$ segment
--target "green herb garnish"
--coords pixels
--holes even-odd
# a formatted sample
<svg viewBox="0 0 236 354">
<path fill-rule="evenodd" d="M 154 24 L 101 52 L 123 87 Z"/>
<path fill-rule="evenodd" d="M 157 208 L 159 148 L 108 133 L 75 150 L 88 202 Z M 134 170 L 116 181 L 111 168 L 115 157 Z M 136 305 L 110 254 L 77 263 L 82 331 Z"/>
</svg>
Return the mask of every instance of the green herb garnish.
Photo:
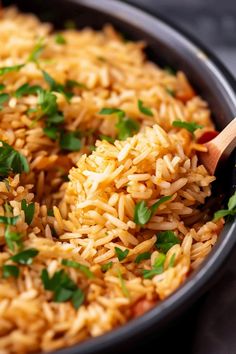
<svg viewBox="0 0 236 354">
<path fill-rule="evenodd" d="M 33 258 L 37 256 L 39 252 L 37 249 L 33 248 L 30 248 L 16 254 L 10 258 L 13 262 L 24 265 L 28 265 L 32 264 L 33 260 Z"/>
<path fill-rule="evenodd" d="M 151 255 L 151 253 L 149 252 L 145 252 L 140 254 L 135 258 L 135 263 L 139 264 L 141 262 L 144 260 L 146 260 L 150 259 Z"/>
<path fill-rule="evenodd" d="M 173 231 L 166 231 L 158 233 L 157 238 L 155 245 L 158 250 L 163 253 L 166 254 L 170 248 L 176 244 L 180 244 L 180 241 Z"/>
<path fill-rule="evenodd" d="M 119 116 L 119 119 L 117 125 L 116 123 L 116 127 L 118 130 L 118 139 L 121 140 L 125 140 L 129 137 L 132 136 L 139 131 L 140 126 L 138 122 L 130 118 Z"/>
<path fill-rule="evenodd" d="M 4 90 L 5 89 L 5 85 L 4 84 L 0 84 L 0 91 Z"/>
<path fill-rule="evenodd" d="M 146 201 L 141 201 L 136 204 L 134 212 L 134 222 L 138 225 L 144 226 L 151 218 L 156 212 L 160 205 L 172 198 L 172 196 L 165 196 L 161 198 L 154 204 L 149 208 L 147 205 Z"/>
<path fill-rule="evenodd" d="M 43 76 L 45 80 L 48 84 L 50 86 L 50 90 L 53 91 L 61 93 L 65 96 L 67 100 L 70 100 L 74 94 L 68 91 L 66 86 L 55 81 L 46 71 L 42 71 L 43 75 Z"/>
<path fill-rule="evenodd" d="M 192 134 L 194 134 L 194 132 L 198 129 L 202 129 L 203 127 L 203 126 L 198 124 L 194 122 L 188 122 L 177 120 L 175 122 L 174 120 L 172 124 L 174 127 L 183 128 L 187 130 Z"/>
<path fill-rule="evenodd" d="M 3 278 L 7 278 L 11 277 L 18 278 L 19 274 L 19 268 L 17 266 L 13 265 L 3 265 L 2 271 L 3 273 Z"/>
<path fill-rule="evenodd" d="M 25 216 L 25 220 L 28 225 L 30 225 L 33 219 L 35 211 L 35 203 L 31 202 L 33 203 L 27 203 L 25 199 L 24 198 L 21 202 L 21 207 L 24 212 Z"/>
<path fill-rule="evenodd" d="M 125 113 L 124 111 L 120 109 L 114 108 L 104 107 L 106 108 L 102 108 L 99 112 L 100 115 L 108 115 L 117 114 L 119 118 L 120 117 L 125 117 Z"/>
<path fill-rule="evenodd" d="M 53 291 L 53 301 L 58 302 L 65 302 L 71 300 L 73 305 L 77 310 L 81 306 L 84 301 L 84 295 L 80 288 L 78 288 L 76 284 L 69 276 L 64 270 L 56 271 L 50 279 L 47 269 L 43 269 L 41 275 L 41 279 L 43 283 L 45 290 Z"/>
<path fill-rule="evenodd" d="M 10 97 L 9 94 L 5 93 L 1 93 L 0 96 L 0 110 L 4 109 L 3 108 L 3 104 L 8 101 Z"/>
<path fill-rule="evenodd" d="M 53 115 L 57 113 L 57 97 L 52 93 L 44 90 L 40 90 L 39 92 L 38 90 L 38 103 L 40 106 L 43 114 L 46 115 Z"/>
<path fill-rule="evenodd" d="M 223 209 L 218 211 L 214 213 L 214 218 L 213 220 L 215 221 L 223 217 L 228 216 L 232 216 L 236 215 L 236 191 L 230 198 L 228 202 L 228 209 Z"/>
<path fill-rule="evenodd" d="M 19 215 L 17 216 L 10 217 L 6 216 L 0 216 L 0 223 L 2 223 L 6 225 L 11 225 L 15 226 L 17 222 L 18 218 L 19 220 Z"/>
<path fill-rule="evenodd" d="M 114 143 L 115 139 L 109 136 L 103 135 L 99 135 L 100 140 L 104 140 L 109 142 L 110 143 Z"/>
<path fill-rule="evenodd" d="M 75 261 L 66 259 L 63 259 L 61 262 L 61 264 L 66 266 L 74 268 L 80 270 L 86 277 L 90 279 L 94 278 L 94 274 L 90 270 L 88 267 Z"/>
<path fill-rule="evenodd" d="M 65 86 L 68 90 L 73 89 L 75 87 L 77 87 L 83 89 L 87 89 L 87 86 L 83 83 L 73 80 L 67 80 Z"/>
<path fill-rule="evenodd" d="M 42 37 L 35 45 L 33 49 L 28 58 L 28 61 L 31 62 L 36 62 L 36 64 L 43 51 L 45 47 L 45 43 L 44 45 Z"/>
<path fill-rule="evenodd" d="M 15 251 L 15 247 L 16 247 L 20 248 L 22 245 L 22 235 L 20 233 L 13 231 L 11 231 L 9 226 L 7 226 L 5 230 L 5 238 L 7 246 L 8 246 L 11 251 Z"/>
<path fill-rule="evenodd" d="M 19 64 L 21 65 L 16 65 L 5 67 L 1 67 L 0 70 L 0 75 L 3 75 L 11 72 L 18 71 L 23 67 L 26 65 L 24 64 Z"/>
<path fill-rule="evenodd" d="M 121 287 L 123 294 L 127 297 L 131 296 L 130 295 L 128 290 L 124 279 L 123 278 L 122 274 L 120 270 L 118 270 L 118 277 L 120 281 L 121 285 Z"/>
<path fill-rule="evenodd" d="M 138 105 L 139 111 L 145 115 L 149 116 L 153 116 L 153 114 L 150 108 L 144 106 L 143 101 L 139 100 L 138 101 Z"/>
<path fill-rule="evenodd" d="M 106 272 L 107 271 L 113 266 L 113 262 L 111 261 L 105 264 L 101 265 L 101 268 L 102 272 Z"/>
<path fill-rule="evenodd" d="M 1 140 L 0 139 L 0 144 L 1 142 L 2 146 L 0 146 L 0 180 L 5 177 L 7 177 L 10 172 L 16 173 L 29 172 L 29 166 L 26 158 L 21 154 L 9 145 Z"/>
<path fill-rule="evenodd" d="M 116 255 L 117 256 L 119 261 L 120 261 L 124 260 L 127 256 L 129 252 L 128 248 L 127 250 L 126 248 L 124 251 L 121 249 L 117 247 L 115 247 L 115 251 Z"/>
<path fill-rule="evenodd" d="M 79 151 L 81 148 L 81 141 L 78 136 L 79 136 L 79 132 L 66 132 L 68 133 L 63 133 L 60 138 L 60 145 L 61 149 L 71 151 Z"/>
<path fill-rule="evenodd" d="M 38 93 L 42 88 L 38 85 L 33 85 L 31 86 L 27 83 L 25 83 L 16 90 L 15 95 L 18 98 L 23 97 L 21 96 L 28 95 Z"/>
<path fill-rule="evenodd" d="M 57 33 L 55 37 L 55 42 L 60 45 L 63 45 L 67 43 L 65 38 L 62 34 L 58 33 Z"/>
<path fill-rule="evenodd" d="M 169 89 L 167 86 L 166 91 L 170 96 L 175 97 L 176 94 L 174 90 L 170 88 Z"/>
<path fill-rule="evenodd" d="M 157 257 L 155 261 L 152 269 L 150 270 L 143 270 L 142 273 L 145 279 L 150 279 L 154 277 L 155 275 L 163 273 L 164 269 L 164 264 L 166 257 L 164 254 L 160 253 Z"/>
</svg>

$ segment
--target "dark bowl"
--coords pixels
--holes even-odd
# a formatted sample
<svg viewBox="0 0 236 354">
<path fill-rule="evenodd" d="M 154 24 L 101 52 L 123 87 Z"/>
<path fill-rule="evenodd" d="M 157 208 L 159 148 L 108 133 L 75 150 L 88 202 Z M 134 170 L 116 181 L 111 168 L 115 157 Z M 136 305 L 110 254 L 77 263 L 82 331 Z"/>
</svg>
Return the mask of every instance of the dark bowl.
<svg viewBox="0 0 236 354">
<path fill-rule="evenodd" d="M 117 1 L 105 0 L 36 0 L 32 1 L 26 0 L 13 1 L 5 0 L 4 5 L 16 4 L 21 10 L 34 13 L 44 20 L 54 23 L 57 28 L 62 28 L 67 19 L 74 20 L 78 27 L 90 26 L 98 30 L 106 23 L 111 23 L 129 38 L 134 40 L 143 39 L 148 43 L 147 54 L 150 59 L 161 65 L 169 65 L 184 71 L 199 94 L 208 102 L 213 113 L 213 119 L 218 129 L 222 129 L 236 114 L 236 82 L 222 64 L 207 50 L 194 39 L 181 31 L 167 21 L 153 16 L 133 7 Z M 168 323 L 172 322 L 205 291 L 206 291 L 221 269 L 235 243 L 236 237 L 236 221 L 227 223 L 222 232 L 216 245 L 203 263 L 176 292 L 141 317 L 131 321 L 127 324 L 104 335 L 84 342 L 69 348 L 58 350 L 56 354 L 84 354 L 114 352 L 120 351 L 152 331 L 159 334 Z M 226 196 L 230 195 L 235 188 L 235 159 L 233 156 L 227 163 L 226 168 L 220 172 L 221 185 Z"/>
</svg>

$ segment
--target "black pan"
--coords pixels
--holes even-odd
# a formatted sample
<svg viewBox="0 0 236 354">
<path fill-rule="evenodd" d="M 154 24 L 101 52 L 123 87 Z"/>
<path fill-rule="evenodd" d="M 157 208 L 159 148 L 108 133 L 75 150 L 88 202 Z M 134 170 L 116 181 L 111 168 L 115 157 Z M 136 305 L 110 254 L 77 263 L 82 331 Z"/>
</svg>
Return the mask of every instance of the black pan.
<svg viewBox="0 0 236 354">
<path fill-rule="evenodd" d="M 24 0 L 14 1 L 4 0 L 4 5 L 15 4 L 23 11 L 36 13 L 42 20 L 53 22 L 57 28 L 62 28 L 66 20 L 73 20 L 79 28 L 89 26 L 99 29 L 106 23 L 111 23 L 130 39 L 141 39 L 146 41 L 148 45 L 147 54 L 149 58 L 161 65 L 168 65 L 183 70 L 189 78 L 192 84 L 203 98 L 208 101 L 213 114 L 214 121 L 218 129 L 222 129 L 236 114 L 236 82 L 222 64 L 207 50 L 194 39 L 165 20 L 153 16 L 126 4 L 110 0 Z M 128 347 L 132 342 L 136 342 L 145 335 L 153 330 L 158 335 L 168 323 L 173 322 L 176 317 L 199 297 L 208 288 L 219 272 L 233 247 L 236 239 L 236 221 L 228 222 L 221 233 L 219 240 L 213 250 L 203 263 L 174 294 L 159 304 L 153 309 L 142 316 L 117 329 L 97 338 L 91 339 L 75 346 L 57 351 L 57 354 L 71 354 L 114 353 Z M 228 162 L 226 168 L 220 172 L 221 183 L 226 196 L 230 195 L 235 188 L 236 181 L 235 176 L 235 158 L 232 157 Z"/>
</svg>

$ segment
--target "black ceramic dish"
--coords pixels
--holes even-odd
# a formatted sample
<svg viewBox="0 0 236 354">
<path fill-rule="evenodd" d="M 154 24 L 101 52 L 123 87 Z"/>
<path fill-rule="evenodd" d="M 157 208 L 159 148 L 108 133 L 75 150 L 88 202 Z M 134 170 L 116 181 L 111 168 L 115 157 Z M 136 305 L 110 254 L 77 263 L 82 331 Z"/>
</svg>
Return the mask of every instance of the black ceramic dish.
<svg viewBox="0 0 236 354">
<path fill-rule="evenodd" d="M 41 19 L 54 23 L 57 28 L 62 28 L 66 20 L 73 20 L 79 28 L 89 26 L 99 29 L 106 23 L 111 23 L 129 38 L 135 40 L 140 39 L 145 40 L 148 44 L 147 54 L 149 58 L 161 65 L 169 65 L 183 70 L 187 75 L 199 94 L 207 100 L 213 113 L 213 117 L 218 129 L 222 129 L 236 114 L 236 82 L 220 62 L 210 53 L 193 39 L 163 19 L 156 18 L 130 6 L 116 1 L 106 0 L 36 0 L 32 1 L 26 0 L 13 1 L 5 0 L 3 5 L 16 4 L 23 11 L 36 13 Z M 229 222 L 224 228 L 216 245 L 211 253 L 203 263 L 174 294 L 159 304 L 155 308 L 136 320 L 131 321 L 127 324 L 102 336 L 71 347 L 57 351 L 57 354 L 77 354 L 114 353 L 130 346 L 132 341 L 136 341 L 153 330 L 158 335 L 165 326 L 172 321 L 207 289 L 222 267 L 235 243 L 236 233 L 236 222 Z M 219 172 L 225 187 L 224 192 L 229 195 L 235 188 L 235 160 L 233 157 L 228 163 L 227 169 Z"/>
</svg>

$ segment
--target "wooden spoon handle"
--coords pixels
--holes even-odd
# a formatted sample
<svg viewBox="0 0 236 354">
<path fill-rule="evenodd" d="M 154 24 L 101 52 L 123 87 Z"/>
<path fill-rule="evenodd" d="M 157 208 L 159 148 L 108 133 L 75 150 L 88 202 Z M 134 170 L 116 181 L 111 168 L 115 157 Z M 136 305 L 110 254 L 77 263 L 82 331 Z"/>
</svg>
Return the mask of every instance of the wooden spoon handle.
<svg viewBox="0 0 236 354">
<path fill-rule="evenodd" d="M 200 160 L 204 165 L 207 169 L 210 174 L 214 174 L 219 162 L 223 160 L 228 158 L 236 146 L 236 117 L 223 129 L 219 135 L 212 140 L 205 144 L 208 150 L 206 153 L 200 153 L 199 156 Z"/>
</svg>

